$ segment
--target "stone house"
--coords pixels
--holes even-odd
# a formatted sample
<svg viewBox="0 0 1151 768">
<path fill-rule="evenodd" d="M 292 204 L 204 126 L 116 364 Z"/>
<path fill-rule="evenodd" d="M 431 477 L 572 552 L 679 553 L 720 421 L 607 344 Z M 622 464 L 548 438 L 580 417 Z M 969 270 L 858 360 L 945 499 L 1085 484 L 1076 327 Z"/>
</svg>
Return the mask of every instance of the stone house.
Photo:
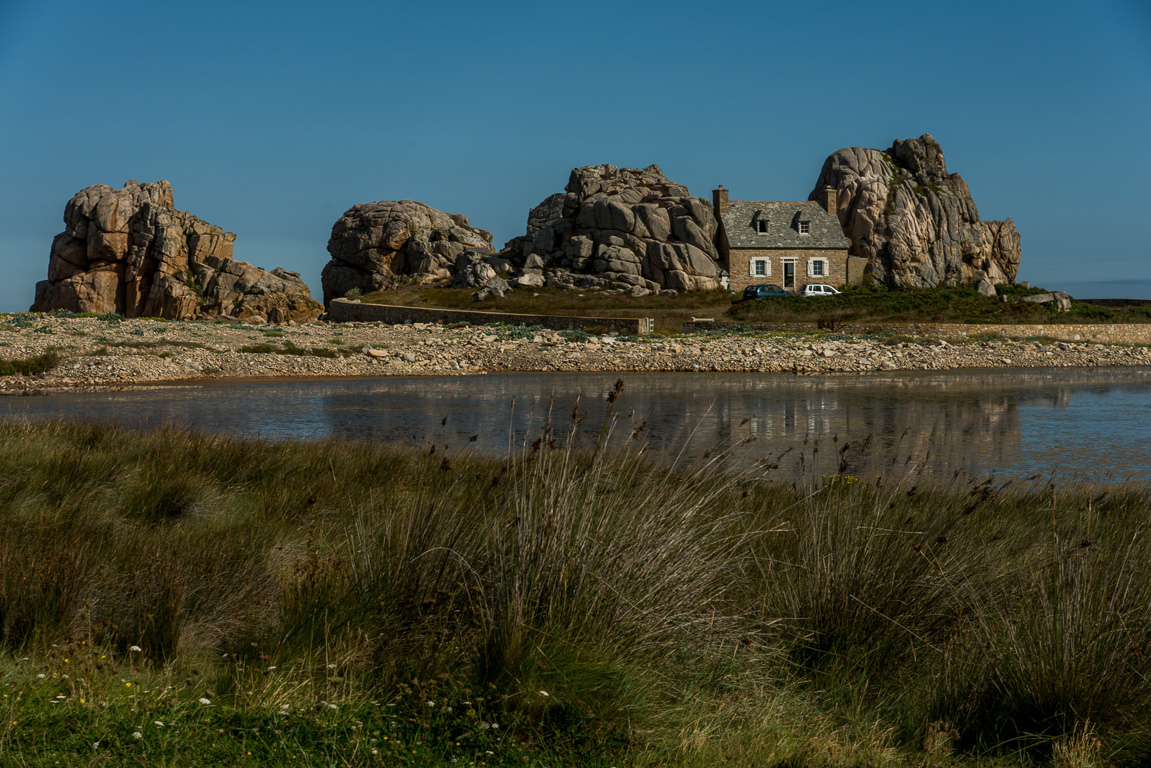
<svg viewBox="0 0 1151 768">
<path fill-rule="evenodd" d="M 731 291 L 740 292 L 750 284 L 774 283 L 789 291 L 799 291 L 806 283 L 823 283 L 838 286 L 859 282 L 866 260 L 848 257 L 850 244 L 835 213 L 837 191 L 829 187 L 824 190 L 822 203 L 815 201 L 751 201 L 729 200 L 728 191 L 721 186 L 713 193 L 714 212 L 718 222 L 717 249 L 723 264 L 728 271 Z"/>
</svg>

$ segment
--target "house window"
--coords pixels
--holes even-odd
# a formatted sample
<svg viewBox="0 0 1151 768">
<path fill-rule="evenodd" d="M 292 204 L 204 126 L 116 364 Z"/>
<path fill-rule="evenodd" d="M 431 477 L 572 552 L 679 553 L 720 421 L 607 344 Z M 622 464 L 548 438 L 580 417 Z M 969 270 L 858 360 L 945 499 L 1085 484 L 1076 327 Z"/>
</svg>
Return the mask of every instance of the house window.
<svg viewBox="0 0 1151 768">
<path fill-rule="evenodd" d="M 827 277 L 829 273 L 829 267 L 827 258 L 818 257 L 809 259 L 808 266 L 808 276 L 819 278 Z"/>
<path fill-rule="evenodd" d="M 800 221 L 798 225 L 800 234 L 805 235 L 810 233 L 810 221 Z"/>
<path fill-rule="evenodd" d="M 768 259 L 751 259 L 749 273 L 753 277 L 765 277 L 770 276 L 770 263 Z"/>
<path fill-rule="evenodd" d="M 768 231 L 768 224 L 767 220 L 763 219 L 757 219 L 755 222 L 755 229 L 757 233 L 762 234 L 766 234 Z"/>
</svg>

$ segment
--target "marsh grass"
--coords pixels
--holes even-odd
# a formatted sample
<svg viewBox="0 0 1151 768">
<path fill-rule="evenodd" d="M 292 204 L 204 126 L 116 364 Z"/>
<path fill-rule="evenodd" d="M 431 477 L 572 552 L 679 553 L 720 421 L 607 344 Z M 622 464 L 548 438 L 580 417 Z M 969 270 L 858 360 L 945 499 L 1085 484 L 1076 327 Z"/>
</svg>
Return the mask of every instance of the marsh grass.
<svg viewBox="0 0 1151 768">
<path fill-rule="evenodd" d="M 667 466 L 646 461 L 639 431 L 621 452 L 605 449 L 617 420 L 584 425 L 578 405 L 571 414 L 552 415 L 502 458 L 476 456 L 440 441 L 420 451 L 333 440 L 275 443 L 198 435 L 171 429 L 142 434 L 88 424 L 0 424 L 0 756 L 14 764 L 268 764 L 577 764 L 807 766 L 836 764 L 1143 765 L 1151 758 L 1151 634 L 1145 492 L 1011 491 L 991 483 L 942 489 L 897 482 L 881 488 L 844 476 L 785 478 L 721 474 L 722 449 L 705 465 Z M 593 449 L 576 449 L 575 435 L 592 429 Z"/>
</svg>

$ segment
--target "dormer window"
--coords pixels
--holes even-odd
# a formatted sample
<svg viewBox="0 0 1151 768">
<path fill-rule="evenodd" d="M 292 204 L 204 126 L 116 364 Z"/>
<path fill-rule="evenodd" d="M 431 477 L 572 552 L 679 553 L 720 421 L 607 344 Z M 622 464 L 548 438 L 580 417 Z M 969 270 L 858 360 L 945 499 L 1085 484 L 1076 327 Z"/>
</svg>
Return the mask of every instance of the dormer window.
<svg viewBox="0 0 1151 768">
<path fill-rule="evenodd" d="M 806 235 L 810 234 L 810 222 L 802 220 L 798 222 L 798 230 L 800 235 Z"/>
<path fill-rule="evenodd" d="M 768 231 L 768 223 L 766 219 L 757 219 L 754 223 L 755 231 L 760 234 L 766 234 Z"/>
</svg>

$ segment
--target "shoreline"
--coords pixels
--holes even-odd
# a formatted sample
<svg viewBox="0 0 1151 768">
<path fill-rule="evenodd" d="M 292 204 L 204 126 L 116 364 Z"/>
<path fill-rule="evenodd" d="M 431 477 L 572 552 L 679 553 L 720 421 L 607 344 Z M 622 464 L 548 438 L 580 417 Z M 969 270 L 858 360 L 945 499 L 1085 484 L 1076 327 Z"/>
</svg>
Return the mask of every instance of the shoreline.
<svg viewBox="0 0 1151 768">
<path fill-rule="evenodd" d="M 482 375 L 491 373 L 674 372 L 773 372 L 799 375 L 967 369 L 1151 366 L 1151 348 L 1145 346 L 978 337 L 945 340 L 928 337 L 856 335 L 818 331 L 786 333 L 698 334 L 671 336 L 616 337 L 502 326 L 385 325 L 378 323 L 310 323 L 278 326 L 156 320 L 151 318 L 113 319 L 16 315 L 0 320 L 0 359 L 13 362 L 53 352 L 59 359 L 54 369 L 39 376 L 0 376 L 0 395 L 288 380 Z"/>
</svg>

